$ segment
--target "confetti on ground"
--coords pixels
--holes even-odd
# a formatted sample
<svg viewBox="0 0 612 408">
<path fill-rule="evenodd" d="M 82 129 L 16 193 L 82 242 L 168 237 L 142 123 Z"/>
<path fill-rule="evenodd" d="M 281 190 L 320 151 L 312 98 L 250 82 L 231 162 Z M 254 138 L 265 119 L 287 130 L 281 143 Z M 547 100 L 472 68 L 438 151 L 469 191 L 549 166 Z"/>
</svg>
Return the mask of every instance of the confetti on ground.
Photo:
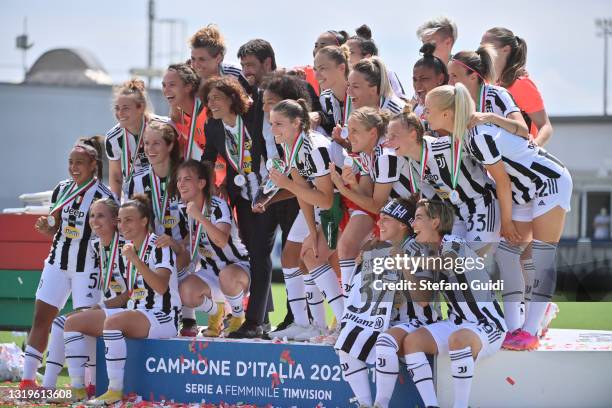
<svg viewBox="0 0 612 408">
<path fill-rule="evenodd" d="M 510 377 L 506 377 L 506 381 L 511 385 L 515 385 L 515 383 L 514 379 L 513 379 Z"/>
<path fill-rule="evenodd" d="M 281 354 L 280 360 L 286 362 L 290 365 L 294 365 L 295 363 L 295 361 L 291 358 L 290 353 L 288 349 L 285 349 Z"/>
</svg>

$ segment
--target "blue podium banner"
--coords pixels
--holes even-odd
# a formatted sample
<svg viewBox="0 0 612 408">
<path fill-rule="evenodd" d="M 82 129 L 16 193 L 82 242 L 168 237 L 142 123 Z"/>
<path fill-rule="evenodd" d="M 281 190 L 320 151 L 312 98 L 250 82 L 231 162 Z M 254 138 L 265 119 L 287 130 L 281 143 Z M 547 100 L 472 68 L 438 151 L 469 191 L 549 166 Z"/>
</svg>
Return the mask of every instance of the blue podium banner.
<svg viewBox="0 0 612 408">
<path fill-rule="evenodd" d="M 210 341 L 206 339 L 173 339 L 169 340 L 127 340 L 127 358 L 124 382 L 124 393 L 135 393 L 147 400 L 171 400 L 182 403 L 245 403 L 278 407 L 348 407 L 356 405 L 350 402 L 353 395 L 349 385 L 344 381 L 338 358 L 333 348 L 327 345 L 261 342 L 238 340 Z M 417 391 L 403 365 L 401 370 L 390 407 L 423 407 Z M 99 337 L 97 345 L 97 390 L 99 394 L 107 390 L 108 383 L 104 354 L 104 341 Z M 372 395 L 375 396 L 375 370 L 370 368 L 369 373 L 372 384 Z"/>
</svg>

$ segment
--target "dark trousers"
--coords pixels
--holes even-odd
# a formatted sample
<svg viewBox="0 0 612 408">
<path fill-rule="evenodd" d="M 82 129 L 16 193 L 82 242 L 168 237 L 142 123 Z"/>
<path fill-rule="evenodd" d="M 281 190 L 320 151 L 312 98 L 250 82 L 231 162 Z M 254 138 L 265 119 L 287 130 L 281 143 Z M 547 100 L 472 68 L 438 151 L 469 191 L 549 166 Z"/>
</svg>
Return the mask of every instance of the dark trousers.
<svg viewBox="0 0 612 408">
<path fill-rule="evenodd" d="M 262 324 L 272 303 L 271 290 L 272 266 L 271 259 L 277 226 L 280 226 L 282 233 L 282 240 L 283 246 L 299 210 L 299 206 L 296 199 L 285 200 L 270 205 L 263 214 L 252 213 L 250 201 L 239 198 L 236 203 L 236 210 L 241 238 L 245 244 L 249 253 L 251 268 L 251 281 L 249 302 L 246 314 L 247 320 L 258 325 Z"/>
</svg>

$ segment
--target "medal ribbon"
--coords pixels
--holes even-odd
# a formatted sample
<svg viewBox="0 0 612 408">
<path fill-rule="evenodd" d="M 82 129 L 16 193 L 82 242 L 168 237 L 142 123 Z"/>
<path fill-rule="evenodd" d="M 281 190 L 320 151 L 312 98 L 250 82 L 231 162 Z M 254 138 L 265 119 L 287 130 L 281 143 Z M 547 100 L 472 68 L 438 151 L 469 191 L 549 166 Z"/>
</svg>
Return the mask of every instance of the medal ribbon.
<svg viewBox="0 0 612 408">
<path fill-rule="evenodd" d="M 242 118 L 239 116 L 237 116 L 236 122 L 237 120 L 238 131 L 236 135 L 230 132 L 238 148 L 238 152 L 232 153 L 233 147 L 230 142 L 226 137 L 225 144 L 228 160 L 232 166 L 237 172 L 238 174 L 242 174 L 242 166 L 244 162 L 245 150 L 246 139 L 245 132 L 245 127 Z M 245 169 L 245 174 L 250 172 Z"/>
<path fill-rule="evenodd" d="M 420 181 L 418 185 L 415 181 L 415 178 L 413 172 L 412 159 L 410 159 L 409 168 L 410 172 L 409 177 L 410 175 L 411 191 L 412 193 L 416 193 L 420 192 L 422 183 L 423 183 L 424 176 L 426 165 L 428 158 L 428 150 L 425 139 L 424 141 L 423 139 L 421 152 L 420 171 Z"/>
<path fill-rule="evenodd" d="M 352 111 L 352 98 L 347 94 L 345 97 L 343 109 L 342 126 L 344 127 L 348 125 L 348 119 Z"/>
<path fill-rule="evenodd" d="M 194 100 L 194 106 L 191 117 L 191 121 L 188 138 L 188 142 L 186 147 L 185 160 L 192 158 L 197 159 L 192 156 L 194 152 L 195 136 L 195 132 L 197 125 L 197 116 L 201 110 L 202 102 L 197 96 Z"/>
<path fill-rule="evenodd" d="M 164 217 L 168 201 L 167 182 L 161 183 L 160 179 L 154 173 L 152 169 L 149 173 L 150 185 L 151 183 L 153 209 L 155 217 L 160 223 L 162 226 L 164 223 Z"/>
<path fill-rule="evenodd" d="M 137 275 L 138 274 L 137 269 L 135 265 L 128 261 L 127 263 L 128 279 L 128 291 L 130 296 L 132 294 Z M 142 243 L 137 255 L 140 260 L 144 262 L 144 256 L 146 252 L 146 249 L 148 245 L 150 240 L 151 234 L 148 233 Z"/>
<path fill-rule="evenodd" d="M 99 287 L 97 287 L 105 292 L 109 289 L 112 278 L 112 272 L 114 263 L 118 253 L 119 234 L 115 233 L 111 242 L 110 251 L 110 260 L 108 256 L 107 256 L 105 248 L 101 248 L 99 259 L 100 265 L 99 263 L 100 268 L 99 269 L 100 272 Z M 102 246 L 102 243 L 99 244 Z"/>
<path fill-rule="evenodd" d="M 195 239 L 194 237 L 192 223 L 190 219 L 189 222 L 190 244 L 190 261 L 194 261 L 198 248 L 201 241 L 202 233 L 206 233 L 201 222 L 200 224 L 196 219 L 195 222 L 196 226 L 195 230 Z M 207 209 L 205 203 L 203 203 L 201 211 L 202 215 L 206 216 Z"/>
<path fill-rule="evenodd" d="M 284 156 L 285 163 L 287 166 L 286 172 L 290 172 L 291 168 L 296 166 L 297 160 L 299 153 L 304 141 L 305 135 L 302 131 L 297 137 L 292 146 L 290 153 L 287 144 L 283 143 L 283 149 L 285 157 Z"/>
<path fill-rule="evenodd" d="M 126 184 L 130 181 L 133 175 L 134 169 L 134 161 L 138 154 L 139 149 L 142 142 L 145 125 L 146 125 L 145 117 L 143 114 L 140 131 L 137 139 L 135 151 L 133 154 L 130 152 L 128 132 L 127 128 L 123 128 L 123 144 L 122 149 L 121 162 L 122 168 L 126 177 Z"/>
<path fill-rule="evenodd" d="M 52 215 L 68 204 L 72 201 L 79 195 L 87 190 L 96 183 L 97 179 L 93 176 L 92 178 L 82 184 L 82 185 L 77 187 L 76 183 L 73 181 L 71 181 L 68 187 L 62 192 L 60 196 L 50 210 L 48 215 Z"/>
<path fill-rule="evenodd" d="M 486 89 L 485 88 L 485 84 L 483 83 L 480 87 L 478 95 L 478 102 L 476 108 L 478 112 L 485 112 L 485 98 L 486 100 L 485 93 Z"/>
<path fill-rule="evenodd" d="M 451 175 L 452 189 L 455 190 L 458 180 L 460 169 L 461 160 L 462 154 L 462 150 L 463 138 L 458 142 L 453 134 L 452 137 L 452 142 L 451 161 L 452 159 L 451 168 Z"/>
</svg>

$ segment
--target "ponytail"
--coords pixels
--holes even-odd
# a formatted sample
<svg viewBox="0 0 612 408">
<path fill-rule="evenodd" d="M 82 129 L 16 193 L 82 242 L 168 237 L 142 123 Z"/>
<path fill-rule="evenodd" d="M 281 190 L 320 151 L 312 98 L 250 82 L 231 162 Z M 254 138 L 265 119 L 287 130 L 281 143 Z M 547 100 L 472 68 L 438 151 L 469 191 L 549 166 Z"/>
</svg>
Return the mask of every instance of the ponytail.
<svg viewBox="0 0 612 408">
<path fill-rule="evenodd" d="M 301 98 L 297 100 L 286 99 L 276 104 L 272 110 L 275 112 L 280 113 L 287 117 L 291 120 L 299 119 L 301 123 L 301 132 L 308 133 L 310 129 L 310 120 L 308 106 L 307 101 Z"/>
<path fill-rule="evenodd" d="M 423 139 L 424 132 L 424 128 L 423 123 L 420 119 L 412 110 L 407 103 L 402 112 L 398 113 L 391 117 L 390 121 L 398 121 L 407 129 L 414 129 L 416 132 L 416 139 L 418 143 L 422 143 Z"/>
<path fill-rule="evenodd" d="M 148 222 L 147 223 L 147 229 L 150 233 L 154 228 L 154 220 L 153 213 L 150 200 L 145 194 L 134 194 L 133 196 L 122 204 L 121 203 L 120 209 L 132 207 L 137 209 L 141 217 L 146 217 Z"/>
<path fill-rule="evenodd" d="M 375 127 L 377 133 L 377 139 L 379 139 L 386 134 L 387 128 L 391 115 L 388 111 L 370 107 L 362 107 L 350 113 L 350 118 L 354 119 L 360 122 L 368 131 Z"/>
<path fill-rule="evenodd" d="M 527 52 L 527 45 L 525 40 L 515 35 L 511 30 L 501 27 L 495 27 L 486 31 L 486 35 L 499 47 L 509 46 L 511 50 L 507 60 L 506 65 L 501 73 L 499 73 L 498 83 L 502 86 L 507 88 L 513 84 L 519 77 L 527 74 L 526 68 Z"/>
<path fill-rule="evenodd" d="M 387 98 L 393 95 L 393 92 L 389 81 L 385 64 L 379 57 L 374 56 L 374 57 L 364 59 L 360 61 L 353 66 L 353 70 L 363 75 L 370 86 L 376 86 L 378 95 L 382 97 Z"/>
<path fill-rule="evenodd" d="M 78 139 L 73 148 L 73 150 L 79 150 L 89 155 L 96 163 L 96 176 L 98 180 L 102 180 L 103 176 L 103 163 L 101 158 L 103 151 L 103 136 L 97 135 L 91 137 Z"/>
<path fill-rule="evenodd" d="M 441 110 L 452 110 L 454 113 L 454 120 L 453 133 L 454 137 L 461 141 L 467 131 L 470 118 L 475 111 L 475 105 L 466 87 L 458 82 L 455 86 L 447 85 L 436 87 L 427 94 L 426 98 L 433 100 L 436 106 Z"/>
<path fill-rule="evenodd" d="M 466 69 L 468 74 L 476 73 L 479 78 L 479 83 L 489 83 L 494 82 L 496 75 L 493 60 L 493 56 L 495 52 L 494 48 L 490 45 L 481 45 L 475 52 L 471 51 L 461 51 L 451 57 L 451 61 L 457 62 Z"/>
</svg>

